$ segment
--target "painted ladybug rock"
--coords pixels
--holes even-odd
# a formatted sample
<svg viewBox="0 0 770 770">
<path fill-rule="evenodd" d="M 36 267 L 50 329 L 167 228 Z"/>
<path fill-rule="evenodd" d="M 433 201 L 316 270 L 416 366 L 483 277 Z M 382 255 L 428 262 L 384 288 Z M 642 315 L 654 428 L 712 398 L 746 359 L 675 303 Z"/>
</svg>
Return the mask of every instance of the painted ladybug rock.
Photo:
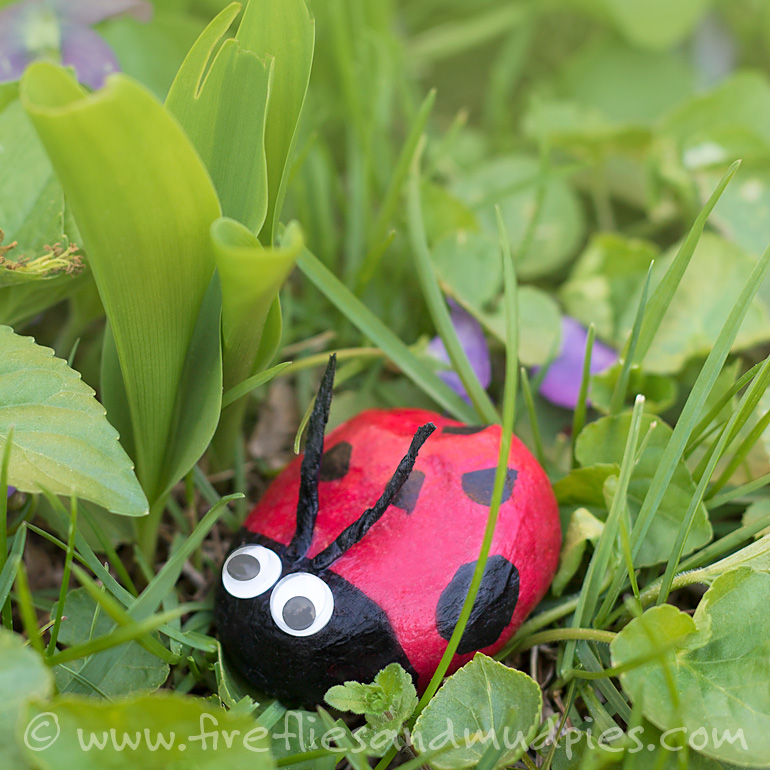
<svg viewBox="0 0 770 770">
<path fill-rule="evenodd" d="M 309 424 L 306 451 L 275 480 L 246 521 L 223 566 L 216 602 L 216 623 L 229 660 L 251 684 L 291 705 L 309 706 L 321 702 L 328 687 L 350 680 L 369 682 L 385 666 L 396 661 L 412 674 L 418 688 L 424 688 L 435 670 L 458 619 L 471 579 L 487 520 L 499 450 L 500 426 L 471 427 L 421 409 L 369 410 L 336 429 L 323 442 L 335 369 L 331 358 Z M 557 504 L 546 474 L 525 447 L 514 437 L 499 518 L 481 588 L 451 670 L 465 663 L 477 649 L 492 654 L 504 645 L 546 592 L 556 570 L 561 541 Z"/>
</svg>

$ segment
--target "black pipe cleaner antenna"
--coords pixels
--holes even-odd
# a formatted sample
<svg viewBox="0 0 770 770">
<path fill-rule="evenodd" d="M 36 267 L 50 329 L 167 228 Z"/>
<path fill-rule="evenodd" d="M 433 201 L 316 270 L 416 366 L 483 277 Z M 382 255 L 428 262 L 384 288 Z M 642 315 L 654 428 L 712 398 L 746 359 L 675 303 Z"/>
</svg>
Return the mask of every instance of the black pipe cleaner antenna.
<svg viewBox="0 0 770 770">
<path fill-rule="evenodd" d="M 344 530 L 331 544 L 312 559 L 311 568 L 316 572 L 327 568 L 346 551 L 362 539 L 368 531 L 380 518 L 391 504 L 410 474 L 415 464 L 419 450 L 427 439 L 436 429 L 435 425 L 428 423 L 417 430 L 412 440 L 408 451 L 399 464 L 397 469 L 386 486 L 385 490 L 373 507 L 368 509 L 354 522 Z"/>
<path fill-rule="evenodd" d="M 301 465 L 299 495 L 296 517 L 297 524 L 294 536 L 285 553 L 286 558 L 292 562 L 302 558 L 307 552 L 311 544 L 319 506 L 318 493 L 320 470 L 324 444 L 324 434 L 329 415 L 336 364 L 336 354 L 331 354 L 329 361 L 316 397 L 315 403 L 309 420 L 307 437 L 304 455 Z"/>
</svg>

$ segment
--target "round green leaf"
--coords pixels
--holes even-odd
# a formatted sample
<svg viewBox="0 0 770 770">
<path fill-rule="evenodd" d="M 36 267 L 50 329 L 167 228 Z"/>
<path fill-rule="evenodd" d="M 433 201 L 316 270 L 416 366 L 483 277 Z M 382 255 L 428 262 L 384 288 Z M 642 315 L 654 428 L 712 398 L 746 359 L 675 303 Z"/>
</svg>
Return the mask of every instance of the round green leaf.
<svg viewBox="0 0 770 770">
<path fill-rule="evenodd" d="M 770 753 L 770 616 L 766 610 L 770 601 L 770 574 L 740 567 L 719 577 L 704 596 L 692 618 L 671 605 L 652 608 L 633 621 L 616 637 L 611 646 L 613 666 L 647 659 L 620 676 L 622 686 L 652 723 L 664 730 L 684 727 L 691 745 L 708 757 L 742 766 L 766 767 Z"/>
<path fill-rule="evenodd" d="M 685 463 L 679 462 L 639 553 L 637 566 L 654 564 L 668 559 L 689 503 L 695 491 L 695 484 Z M 598 464 L 621 463 L 631 421 L 630 412 L 613 417 L 602 418 L 586 426 L 578 438 L 576 445 L 576 457 L 584 468 Z M 634 468 L 629 485 L 627 498 L 630 514 L 634 520 L 647 494 L 656 471 L 671 437 L 672 429 L 657 416 L 645 414 L 642 419 L 640 436 L 648 442 Z M 712 532 L 705 506 L 701 505 L 694 519 L 690 533 L 685 543 L 685 554 L 709 542 Z M 617 477 L 611 476 L 605 480 L 604 491 L 609 509 Z M 584 504 L 591 504 L 595 500 L 586 500 Z"/>
<path fill-rule="evenodd" d="M 456 770 L 477 765 L 489 745 L 504 748 L 497 761 L 496 768 L 512 764 L 526 751 L 539 726 L 542 708 L 542 693 L 536 682 L 524 673 L 508 667 L 478 652 L 472 660 L 448 679 L 422 713 L 416 722 L 412 738 L 415 746 L 419 751 L 442 750 L 440 755 L 430 761 L 431 766 L 437 770 Z"/>
<path fill-rule="evenodd" d="M 492 238 L 498 238 L 495 205 L 499 204 L 507 230 L 510 235 L 514 254 L 516 254 L 536 212 L 542 171 L 537 160 L 523 156 L 507 156 L 493 159 L 477 168 L 460 181 L 454 192 L 476 212 L 480 224 Z M 523 281 L 551 274 L 572 257 L 582 241 L 584 228 L 583 214 L 576 196 L 563 178 L 553 175 L 545 179 L 545 193 L 536 224 L 531 246 L 526 254 L 517 257 L 517 275 Z"/>
</svg>

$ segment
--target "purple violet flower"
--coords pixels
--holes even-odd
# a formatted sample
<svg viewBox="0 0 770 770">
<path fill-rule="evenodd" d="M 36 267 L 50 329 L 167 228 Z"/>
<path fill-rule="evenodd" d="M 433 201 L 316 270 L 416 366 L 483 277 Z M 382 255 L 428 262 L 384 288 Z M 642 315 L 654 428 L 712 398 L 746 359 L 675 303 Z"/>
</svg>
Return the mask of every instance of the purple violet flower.
<svg viewBox="0 0 770 770">
<path fill-rule="evenodd" d="M 562 319 L 562 335 L 560 352 L 550 365 L 541 384 L 539 392 L 547 400 L 559 406 L 574 410 L 578 400 L 582 376 L 582 371 L 587 339 L 587 329 L 573 318 L 565 315 Z M 618 353 L 595 338 L 593 346 L 590 367 L 591 374 L 598 374 L 611 366 L 618 360 Z"/>
<path fill-rule="evenodd" d="M 120 69 L 115 54 L 103 38 L 89 27 L 111 17 L 128 14 L 142 21 L 150 20 L 153 6 L 142 0 L 23 0 L 0 10 L 0 83 L 19 80 L 26 66 L 38 59 L 47 59 L 74 67 L 78 80 L 94 90 L 103 86 L 106 76 Z"/>
<path fill-rule="evenodd" d="M 9 486 L 7 488 L 7 497 L 9 498 L 14 494 L 16 490 L 15 487 Z"/>
<path fill-rule="evenodd" d="M 448 298 L 451 314 L 451 319 L 460 342 L 479 381 L 484 388 L 488 387 L 491 381 L 491 364 L 489 350 L 483 330 L 478 321 L 453 300 Z M 441 370 L 437 373 L 441 379 L 461 396 L 468 401 L 468 396 L 458 374 L 450 370 Z M 429 343 L 427 349 L 430 355 L 441 362 L 449 364 L 450 360 L 445 347 L 440 337 L 436 336 Z"/>
</svg>

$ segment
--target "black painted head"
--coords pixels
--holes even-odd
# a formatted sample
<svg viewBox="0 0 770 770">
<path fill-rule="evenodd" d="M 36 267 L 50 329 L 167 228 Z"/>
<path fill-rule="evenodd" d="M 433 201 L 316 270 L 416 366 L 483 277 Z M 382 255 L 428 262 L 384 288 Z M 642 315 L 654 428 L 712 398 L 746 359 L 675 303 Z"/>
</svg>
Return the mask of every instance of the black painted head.
<svg viewBox="0 0 770 770">
<path fill-rule="evenodd" d="M 242 528 L 223 566 L 215 604 L 218 631 L 228 658 L 250 683 L 290 705 L 311 706 L 321 702 L 329 686 L 352 679 L 364 679 L 395 660 L 417 678 L 382 609 L 366 595 L 328 568 L 351 547 L 360 541 L 394 501 L 411 474 L 419 449 L 436 427 L 430 423 L 418 429 L 406 453 L 378 501 L 313 558 L 307 558 L 318 512 L 318 488 L 323 454 L 324 432 L 328 419 L 336 360 L 331 356 L 309 421 L 307 442 L 301 468 L 296 530 L 290 544 L 284 545 Z"/>
</svg>

